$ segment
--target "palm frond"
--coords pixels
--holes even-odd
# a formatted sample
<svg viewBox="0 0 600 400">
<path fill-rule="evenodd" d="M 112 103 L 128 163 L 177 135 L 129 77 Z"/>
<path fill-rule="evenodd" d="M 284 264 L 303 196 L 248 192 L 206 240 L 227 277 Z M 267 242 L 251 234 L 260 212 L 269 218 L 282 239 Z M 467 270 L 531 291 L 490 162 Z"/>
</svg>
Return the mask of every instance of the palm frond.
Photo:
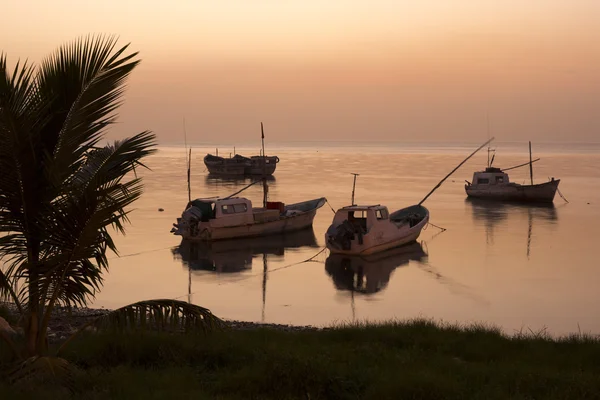
<svg viewBox="0 0 600 400">
<path fill-rule="evenodd" d="M 86 151 L 100 140 L 106 127 L 114 122 L 116 118 L 115 110 L 120 106 L 125 89 L 125 81 L 139 61 L 133 60 L 137 54 L 123 55 L 128 44 L 115 51 L 116 37 L 89 36 L 77 40 L 61 47 L 51 56 L 42 62 L 38 81 L 42 100 L 52 105 L 54 118 L 48 121 L 44 134 L 50 136 L 47 141 L 50 145 L 48 149 L 54 161 L 51 173 L 55 180 L 61 181 L 84 162 Z"/>
<path fill-rule="evenodd" d="M 8 373 L 9 380 L 14 384 L 18 384 L 44 382 L 48 382 L 57 383 L 63 385 L 73 392 L 74 384 L 73 375 L 76 370 L 76 367 L 63 358 L 50 356 L 33 356 L 21 362 Z"/>
<path fill-rule="evenodd" d="M 169 299 L 158 299 L 142 301 L 117 309 L 99 317 L 90 325 L 98 329 L 124 331 L 129 330 L 150 329 L 172 331 L 199 331 L 204 333 L 223 328 L 225 324 L 209 310 L 203 307 L 182 301 Z"/>
<path fill-rule="evenodd" d="M 142 332 L 150 331 L 185 332 L 205 333 L 224 329 L 227 325 L 209 310 L 203 307 L 178 300 L 166 299 L 158 299 L 137 302 L 120 308 L 98 317 L 82 327 L 63 343 L 57 352 L 58 355 L 77 335 L 91 328 L 103 331 L 115 331 L 119 332 L 132 331 L 138 331 Z"/>
<path fill-rule="evenodd" d="M 3 54 L 0 58 L 0 172 L 0 210 L 2 214 L 0 220 L 0 232 L 16 232 L 23 233 L 26 238 L 32 220 L 28 216 L 28 206 L 31 202 L 27 201 L 27 193 L 32 189 L 32 185 L 28 184 L 30 178 L 36 175 L 32 156 L 33 141 L 30 135 L 36 128 L 35 110 L 30 106 L 31 100 L 35 93 L 35 86 L 33 82 L 33 75 L 34 69 L 26 63 L 22 64 L 17 63 L 12 74 L 7 69 L 7 60 Z M 6 249 L 0 249 L 0 259 L 4 255 L 2 251 Z"/>
<path fill-rule="evenodd" d="M 23 310 L 20 299 L 18 297 L 14 286 L 15 282 L 12 278 L 11 280 L 4 271 L 0 270 L 0 301 L 4 301 L 8 300 L 14 303 L 18 310 L 21 315 L 23 314 Z"/>
</svg>

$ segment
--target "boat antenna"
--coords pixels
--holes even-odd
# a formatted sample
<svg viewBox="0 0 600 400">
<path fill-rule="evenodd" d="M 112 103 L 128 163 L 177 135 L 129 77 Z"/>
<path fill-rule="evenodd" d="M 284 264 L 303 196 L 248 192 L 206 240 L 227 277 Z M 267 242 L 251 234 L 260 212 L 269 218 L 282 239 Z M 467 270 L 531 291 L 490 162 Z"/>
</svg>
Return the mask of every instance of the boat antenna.
<svg viewBox="0 0 600 400">
<path fill-rule="evenodd" d="M 191 202 L 191 159 L 192 149 L 190 146 L 188 159 L 187 174 L 188 196 L 188 201 Z"/>
<path fill-rule="evenodd" d="M 532 159 L 532 152 L 531 141 L 529 141 L 529 154 L 530 160 L 529 164 L 530 168 L 530 175 L 531 185 L 533 185 L 533 171 L 532 166 L 533 162 Z"/>
<path fill-rule="evenodd" d="M 441 186 L 441 184 L 457 170 L 468 160 L 480 150 L 494 140 L 494 137 L 493 137 L 480 146 L 474 151 L 456 167 L 448 174 L 417 204 L 420 205 L 436 190 Z"/>
<path fill-rule="evenodd" d="M 267 206 L 267 200 L 268 190 L 266 178 L 266 159 L 264 147 L 264 130 L 263 123 L 261 120 L 261 133 L 262 149 L 263 163 L 262 161 L 263 171 L 263 207 L 266 208 Z"/>
<path fill-rule="evenodd" d="M 487 135 L 489 141 L 490 135 L 489 116 L 489 114 L 486 114 L 487 126 Z M 489 167 L 491 166 L 490 159 L 490 148 L 488 144 L 487 151 L 487 166 Z"/>
<path fill-rule="evenodd" d="M 354 175 L 353 184 L 352 194 L 351 205 L 355 205 L 354 199 L 355 197 L 355 190 L 356 178 L 360 175 L 356 173 L 352 173 L 350 174 Z"/>
</svg>

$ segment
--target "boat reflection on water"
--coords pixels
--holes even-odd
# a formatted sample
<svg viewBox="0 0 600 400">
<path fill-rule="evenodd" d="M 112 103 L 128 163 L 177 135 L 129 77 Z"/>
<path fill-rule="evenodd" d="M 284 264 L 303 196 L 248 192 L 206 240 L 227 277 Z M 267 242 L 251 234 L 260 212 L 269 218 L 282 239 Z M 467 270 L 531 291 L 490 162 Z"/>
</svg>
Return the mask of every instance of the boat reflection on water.
<svg viewBox="0 0 600 400">
<path fill-rule="evenodd" d="M 527 257 L 530 257 L 533 226 L 535 221 L 547 226 L 557 223 L 558 217 L 556 209 L 553 203 L 530 203 L 526 204 L 507 202 L 496 202 L 479 199 L 467 198 L 464 203 L 470 206 L 473 218 L 475 221 L 483 224 L 486 232 L 486 243 L 493 244 L 495 228 L 509 219 L 520 219 L 527 215 L 528 224 L 527 245 Z"/>
<path fill-rule="evenodd" d="M 508 217 L 516 214 L 525 212 L 532 216 L 532 218 L 552 222 L 558 219 L 556 208 L 553 203 L 530 203 L 524 204 L 520 203 L 502 202 L 489 201 L 480 199 L 466 198 L 464 203 L 470 205 L 474 219 L 480 221 L 484 221 L 488 225 L 492 226 L 503 220 L 507 219 Z"/>
<path fill-rule="evenodd" d="M 285 234 L 261 237 L 209 242 L 193 242 L 182 240 L 181 244 L 172 250 L 174 258 L 181 260 L 184 267 L 197 271 L 213 271 L 219 273 L 236 273 L 252 269 L 252 258 L 257 255 L 270 255 L 283 256 L 286 250 L 303 247 L 318 247 L 312 228 Z"/>
<path fill-rule="evenodd" d="M 233 184 L 248 184 L 258 180 L 262 181 L 262 177 L 253 176 L 249 176 L 239 175 L 241 176 L 234 175 L 232 176 L 213 174 L 210 173 L 205 176 L 205 180 L 206 184 L 218 184 L 222 183 Z M 267 182 L 271 183 L 276 181 L 275 176 L 271 175 L 267 175 L 265 178 Z"/>
<path fill-rule="evenodd" d="M 369 256 L 351 256 L 339 254 L 331 254 L 327 259 L 325 265 L 325 269 L 327 273 L 332 279 L 337 290 L 355 292 L 365 294 L 372 294 L 380 291 L 386 287 L 394 270 L 399 267 L 406 265 L 412 260 L 422 262 L 426 261 L 427 255 L 420 242 L 414 242 L 406 245 Z"/>
<path fill-rule="evenodd" d="M 473 219 L 478 222 L 483 223 L 486 231 L 486 243 L 493 244 L 495 227 L 509 218 L 522 218 L 523 214 L 527 214 L 528 225 L 527 244 L 526 254 L 529 259 L 531 251 L 531 245 L 534 220 L 538 221 L 544 225 L 552 225 L 556 223 L 558 219 L 556 208 L 553 203 L 532 203 L 526 204 L 506 202 L 494 202 L 478 199 L 467 198 L 465 201 L 471 208 Z"/>
</svg>

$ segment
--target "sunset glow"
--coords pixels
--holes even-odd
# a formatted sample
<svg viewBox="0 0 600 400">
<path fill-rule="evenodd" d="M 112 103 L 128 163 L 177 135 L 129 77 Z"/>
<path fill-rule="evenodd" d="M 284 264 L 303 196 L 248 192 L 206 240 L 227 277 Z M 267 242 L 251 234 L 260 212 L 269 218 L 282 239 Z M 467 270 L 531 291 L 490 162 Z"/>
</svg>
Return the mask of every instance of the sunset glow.
<svg viewBox="0 0 600 400">
<path fill-rule="evenodd" d="M 600 14 L 600 2 L 592 0 L 503 1 L 429 0 L 417 2 L 395 1 L 180 1 L 176 2 L 107 0 L 102 2 L 54 1 L 9 2 L 0 32 L 4 39 L 0 50 L 8 54 L 10 62 L 25 58 L 38 61 L 62 43 L 89 33 L 115 34 L 144 60 L 133 75 L 119 124 L 110 134 L 115 138 L 146 129 L 154 130 L 163 143 L 182 141 L 182 121 L 185 117 L 189 136 L 195 141 L 232 143 L 255 140 L 260 120 L 264 121 L 271 141 L 311 140 L 402 141 L 478 141 L 486 136 L 486 119 L 488 115 L 494 135 L 502 140 L 518 140 L 595 142 L 600 130 L 600 29 L 597 21 Z"/>
</svg>

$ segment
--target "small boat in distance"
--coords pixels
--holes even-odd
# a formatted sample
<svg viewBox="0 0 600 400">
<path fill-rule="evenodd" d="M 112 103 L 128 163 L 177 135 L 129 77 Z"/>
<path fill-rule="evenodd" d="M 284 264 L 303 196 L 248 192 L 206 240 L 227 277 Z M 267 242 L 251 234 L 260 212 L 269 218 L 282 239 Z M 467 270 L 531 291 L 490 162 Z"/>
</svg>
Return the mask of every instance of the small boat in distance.
<svg viewBox="0 0 600 400">
<path fill-rule="evenodd" d="M 189 202 L 181 216 L 173 226 L 170 232 L 187 240 L 198 241 L 209 241 L 238 238 L 263 236 L 286 233 L 304 229 L 312 226 L 314 218 L 318 209 L 323 206 L 326 200 L 324 197 L 293 204 L 286 205 L 281 202 L 267 202 L 266 207 L 254 208 L 251 201 L 242 197 L 230 197 L 226 198 L 216 198 L 196 199 Z"/>
<path fill-rule="evenodd" d="M 380 205 L 360 206 L 354 205 L 341 208 L 336 213 L 332 222 L 325 235 L 326 245 L 332 254 L 361 255 L 368 255 L 387 250 L 413 242 L 418 238 L 423 228 L 429 220 L 429 211 L 421 205 L 415 205 L 401 209 L 389 215 L 387 207 Z"/>
<path fill-rule="evenodd" d="M 279 161 L 278 156 L 255 156 L 247 157 L 237 154 L 229 158 L 221 157 L 217 155 L 207 154 L 204 158 L 204 162 L 210 174 L 216 175 L 237 176 L 252 175 L 256 176 L 261 175 L 271 175 L 275 172 L 276 166 Z"/>
<path fill-rule="evenodd" d="M 552 203 L 561 180 L 553 177 L 547 182 L 536 184 L 533 183 L 533 173 L 532 164 L 540 159 L 532 160 L 531 153 L 531 142 L 529 143 L 530 157 L 530 161 L 526 163 L 505 169 L 497 168 L 492 166 L 495 154 L 490 161 L 488 154 L 488 165 L 484 171 L 478 171 L 473 174 L 473 182 L 466 181 L 465 189 L 467 196 L 475 198 L 502 201 Z M 521 167 L 530 165 L 530 172 L 531 184 L 529 185 L 515 183 L 510 181 L 506 171 Z"/>
</svg>

